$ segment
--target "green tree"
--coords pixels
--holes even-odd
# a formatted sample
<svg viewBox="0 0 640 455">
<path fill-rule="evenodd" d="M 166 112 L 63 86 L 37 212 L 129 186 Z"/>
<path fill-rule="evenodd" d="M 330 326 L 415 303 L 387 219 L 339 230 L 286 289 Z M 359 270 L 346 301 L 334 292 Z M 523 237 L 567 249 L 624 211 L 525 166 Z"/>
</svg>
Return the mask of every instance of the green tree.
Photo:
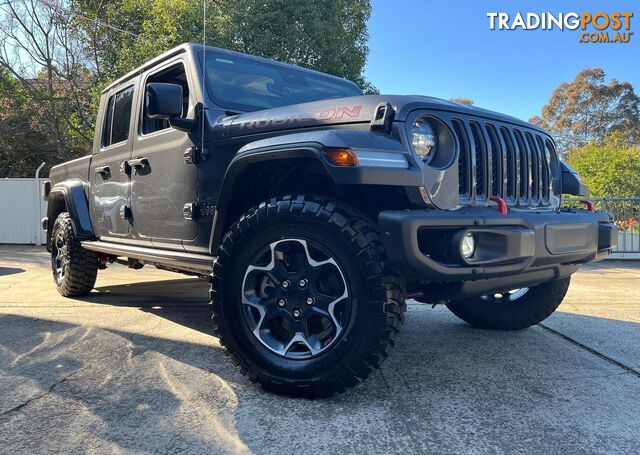
<svg viewBox="0 0 640 455">
<path fill-rule="evenodd" d="M 71 8 L 74 14 L 74 22 L 81 35 L 88 58 L 86 63 L 96 76 L 98 85 L 103 85 L 123 75 L 152 58 L 169 49 L 185 42 L 202 42 L 202 3 L 185 0 L 74 0 Z"/>
<path fill-rule="evenodd" d="M 38 113 L 31 108 L 28 97 L 22 89 L 19 81 L 9 74 L 6 69 L 0 67 L 0 178 L 11 177 L 32 176 L 32 170 L 54 153 L 56 148 L 50 141 L 48 132 L 38 120 Z"/>
<path fill-rule="evenodd" d="M 92 67 L 102 81 L 111 80 L 131 70 L 154 56 L 184 42 L 202 42 L 204 38 L 208 44 L 303 66 L 352 80 L 368 91 L 375 91 L 374 87 L 365 81 L 363 72 L 369 50 L 366 44 L 368 38 L 367 21 L 371 13 L 370 0 L 312 0 L 300 1 L 278 0 L 207 0 L 206 6 L 200 1 L 178 0 L 75 0 L 73 8 L 77 13 L 74 20 L 83 32 Z M 206 32 L 203 36 L 203 5 L 206 7 Z"/>
<path fill-rule="evenodd" d="M 593 142 L 570 150 L 567 155 L 567 162 L 578 171 L 590 189 L 591 196 L 598 197 L 640 197 L 640 146 L 629 145 L 626 136 L 621 133 L 612 133 L 601 141 Z"/>
<path fill-rule="evenodd" d="M 375 88 L 365 81 L 363 71 L 369 50 L 367 46 L 368 32 L 366 23 L 371 13 L 371 6 L 369 0 L 312 0 L 302 1 L 280 0 L 259 1 L 253 0 L 221 0 L 218 4 L 220 15 L 218 22 L 220 32 L 217 39 L 220 46 L 232 49 L 306 67 L 352 80 L 366 90 L 375 92 Z"/>
<path fill-rule="evenodd" d="M 543 107 L 541 115 L 533 117 L 529 121 L 548 130 L 554 134 L 560 152 L 564 153 L 571 148 L 579 147 L 594 141 L 600 141 L 612 132 L 622 132 L 631 143 L 637 143 L 640 139 L 640 97 L 635 94 L 633 87 L 629 82 L 622 82 L 612 79 L 607 83 L 605 71 L 600 68 L 586 68 L 579 73 L 571 83 L 566 82 L 559 85 L 552 95 L 548 103 Z"/>
<path fill-rule="evenodd" d="M 0 4 L 0 64 L 2 83 L 0 125 L 3 139 L 0 146 L 3 155 L 12 157 L 3 175 L 30 175 L 43 159 L 50 164 L 73 158 L 86 152 L 91 142 L 91 129 L 94 113 L 89 111 L 90 101 L 88 91 L 92 78 L 83 63 L 83 54 L 70 19 L 69 11 L 63 0 L 50 0 L 46 3 L 33 0 L 14 0 Z"/>
<path fill-rule="evenodd" d="M 99 95 L 106 84 L 155 56 L 184 42 L 203 42 L 203 8 L 206 8 L 206 43 L 297 64 L 353 80 L 370 93 L 377 90 L 362 77 L 368 50 L 367 21 L 371 12 L 370 0 L 196 0 L 13 0 L 0 3 L 0 66 L 4 71 L 0 76 L 0 105 L 4 110 L 0 115 L 0 175 L 30 175 L 42 159 L 51 165 L 85 154 L 90 149 Z"/>
</svg>

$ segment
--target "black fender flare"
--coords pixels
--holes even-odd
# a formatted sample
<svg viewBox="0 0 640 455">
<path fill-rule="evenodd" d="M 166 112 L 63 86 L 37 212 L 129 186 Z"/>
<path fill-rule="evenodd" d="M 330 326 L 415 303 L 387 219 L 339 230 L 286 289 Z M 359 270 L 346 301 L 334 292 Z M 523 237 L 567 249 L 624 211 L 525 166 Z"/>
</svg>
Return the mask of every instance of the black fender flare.
<svg viewBox="0 0 640 455">
<path fill-rule="evenodd" d="M 310 158 L 322 162 L 330 177 L 333 177 L 328 164 L 322 157 L 322 146 L 317 143 L 301 143 L 276 146 L 248 150 L 237 155 L 231 162 L 224 176 L 215 210 L 209 246 L 210 253 L 214 256 L 218 245 L 224 234 L 228 209 L 233 200 L 233 187 L 236 180 L 246 168 L 260 162 L 285 159 L 292 159 Z"/>
<path fill-rule="evenodd" d="M 236 180 L 248 166 L 264 161 L 284 159 L 313 159 L 321 163 L 329 177 L 337 184 L 368 184 L 398 186 L 399 182 L 404 186 L 420 186 L 422 182 L 422 172 L 412 162 L 403 145 L 397 140 L 386 134 L 377 134 L 373 137 L 371 131 L 329 129 L 301 132 L 264 139 L 247 144 L 240 149 L 229 165 L 223 178 L 215 211 L 209 246 L 210 253 L 214 256 L 218 245 L 222 238 L 227 224 L 226 216 L 233 199 L 233 187 Z M 407 169 L 395 169 L 361 166 L 351 167 L 337 166 L 330 162 L 325 152 L 328 148 L 350 148 L 356 150 L 367 150 L 386 151 L 401 154 L 407 158 Z"/>
<path fill-rule="evenodd" d="M 51 189 L 48 197 L 47 216 L 48 220 L 47 227 L 47 247 L 50 241 L 53 224 L 59 213 L 66 211 L 70 215 L 75 235 L 80 239 L 84 240 L 96 238 L 95 237 L 91 222 L 88 202 L 87 197 L 88 184 L 80 179 L 72 179 L 56 183 Z"/>
</svg>

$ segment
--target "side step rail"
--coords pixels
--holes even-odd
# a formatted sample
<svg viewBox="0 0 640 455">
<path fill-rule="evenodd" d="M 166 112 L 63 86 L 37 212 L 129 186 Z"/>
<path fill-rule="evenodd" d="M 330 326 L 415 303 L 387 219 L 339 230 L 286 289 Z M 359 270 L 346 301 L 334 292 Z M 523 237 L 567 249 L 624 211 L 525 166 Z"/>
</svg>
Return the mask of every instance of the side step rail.
<svg viewBox="0 0 640 455">
<path fill-rule="evenodd" d="M 189 271 L 196 270 L 205 273 L 211 273 L 213 265 L 213 257 L 206 255 L 176 251 L 166 250 L 98 241 L 82 241 L 82 247 L 88 250 L 107 254 L 115 256 L 122 256 L 136 259 L 150 263 L 156 263 Z"/>
</svg>

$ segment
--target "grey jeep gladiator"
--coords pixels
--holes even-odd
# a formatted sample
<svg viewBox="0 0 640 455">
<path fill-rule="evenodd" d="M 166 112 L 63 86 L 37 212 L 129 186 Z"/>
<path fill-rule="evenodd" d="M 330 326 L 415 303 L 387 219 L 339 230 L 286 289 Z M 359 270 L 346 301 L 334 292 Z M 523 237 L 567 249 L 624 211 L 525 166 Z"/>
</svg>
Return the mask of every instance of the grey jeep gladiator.
<svg viewBox="0 0 640 455">
<path fill-rule="evenodd" d="M 561 208 L 561 194 L 584 195 L 587 189 L 574 171 L 559 160 L 551 136 L 531 124 L 495 112 L 423 96 L 366 95 L 351 81 L 245 54 L 187 43 L 165 53 L 107 86 L 101 96 L 91 154 L 52 168 L 45 192 L 49 204 L 42 229 L 46 229 L 55 286 L 62 295 L 72 297 L 91 292 L 99 270 L 116 261 L 137 269 L 146 265 L 209 278 L 214 332 L 240 371 L 267 389 L 287 395 L 317 397 L 343 391 L 365 379 L 386 358 L 404 321 L 405 299 L 445 306 L 475 328 L 521 330 L 545 319 L 562 303 L 572 274 L 583 264 L 604 258 L 616 243 L 617 229 L 608 215 L 591 207 Z"/>
</svg>

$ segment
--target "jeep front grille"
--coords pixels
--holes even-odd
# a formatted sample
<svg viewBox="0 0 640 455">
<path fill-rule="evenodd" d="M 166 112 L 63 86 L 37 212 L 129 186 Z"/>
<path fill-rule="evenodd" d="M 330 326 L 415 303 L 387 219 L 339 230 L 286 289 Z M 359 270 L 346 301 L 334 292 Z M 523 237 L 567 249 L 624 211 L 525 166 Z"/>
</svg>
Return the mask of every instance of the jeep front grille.
<svg viewBox="0 0 640 455">
<path fill-rule="evenodd" d="M 458 169 L 460 203 L 464 205 L 486 205 L 492 196 L 504 198 L 510 206 L 536 207 L 552 205 L 551 183 L 552 181 L 551 170 L 553 163 L 549 163 L 549 157 L 556 157 L 551 140 L 538 131 L 504 123 L 487 121 L 483 119 L 455 117 L 451 119 L 451 125 L 459 146 Z"/>
</svg>

